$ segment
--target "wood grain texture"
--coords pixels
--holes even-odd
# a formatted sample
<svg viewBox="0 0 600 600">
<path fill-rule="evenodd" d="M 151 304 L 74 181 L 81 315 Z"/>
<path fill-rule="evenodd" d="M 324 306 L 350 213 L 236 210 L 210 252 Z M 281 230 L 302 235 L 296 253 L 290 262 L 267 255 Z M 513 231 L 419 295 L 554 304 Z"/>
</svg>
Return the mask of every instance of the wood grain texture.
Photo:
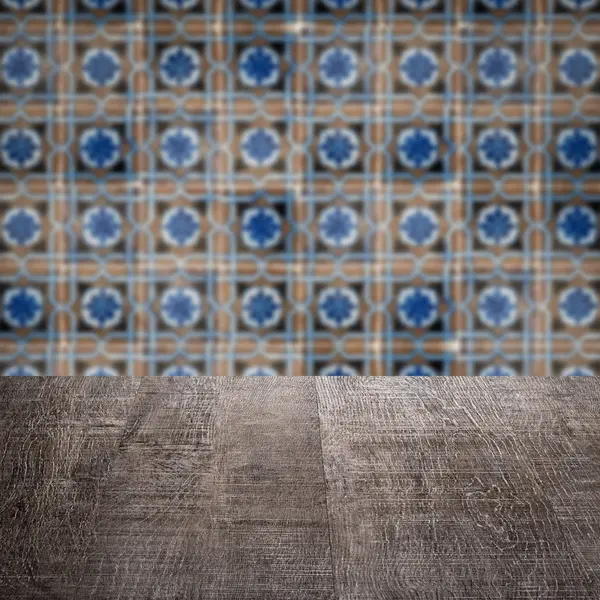
<svg viewBox="0 0 600 600">
<path fill-rule="evenodd" d="M 447 378 L 347 378 L 335 381 L 323 378 L 317 380 L 335 574 L 339 598 L 346 600 L 399 599 L 511 599 L 542 598 L 559 600 L 600 598 L 600 388 L 598 380 Z"/>
<path fill-rule="evenodd" d="M 600 379 L 441 378 L 0 378 L 0 599 L 264 600 L 483 599 L 600 599 Z"/>
</svg>

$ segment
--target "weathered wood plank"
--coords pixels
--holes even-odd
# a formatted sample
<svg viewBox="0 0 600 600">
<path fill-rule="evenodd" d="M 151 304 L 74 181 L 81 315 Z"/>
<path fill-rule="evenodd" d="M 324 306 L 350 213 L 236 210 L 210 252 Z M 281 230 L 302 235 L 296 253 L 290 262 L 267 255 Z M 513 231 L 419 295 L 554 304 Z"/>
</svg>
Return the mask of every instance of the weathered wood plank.
<svg viewBox="0 0 600 600">
<path fill-rule="evenodd" d="M 600 597 L 600 382 L 596 380 L 491 379 L 319 378 L 316 383 L 319 399 L 335 578 L 339 598 L 346 600 L 399 599 L 543 598 L 561 600 Z"/>
<path fill-rule="evenodd" d="M 90 546 L 87 560 L 73 594 L 73 598 L 206 599 L 331 599 L 333 590 L 315 386 L 309 379 L 299 386 L 289 380 L 208 378 L 204 379 L 145 379 L 137 395 L 135 409 L 130 412 L 119 454 L 103 493 L 95 529 L 95 544 Z"/>
<path fill-rule="evenodd" d="M 22 599 L 63 598 L 63 592 L 72 582 L 92 536 L 102 488 L 113 464 L 124 429 L 131 400 L 140 380 L 108 378 L 0 378 L 0 598 Z"/>
</svg>

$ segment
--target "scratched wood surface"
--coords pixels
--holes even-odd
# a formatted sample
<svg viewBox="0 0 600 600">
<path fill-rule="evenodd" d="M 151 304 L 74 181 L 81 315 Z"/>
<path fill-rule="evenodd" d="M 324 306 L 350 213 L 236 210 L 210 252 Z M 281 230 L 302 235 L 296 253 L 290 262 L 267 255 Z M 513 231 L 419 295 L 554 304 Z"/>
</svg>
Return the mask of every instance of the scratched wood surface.
<svg viewBox="0 0 600 600">
<path fill-rule="evenodd" d="M 318 600 L 532 598 L 563 599 L 600 598 L 600 381 L 596 379 L 457 378 L 0 378 L 0 597 L 13 599 Z"/>
</svg>

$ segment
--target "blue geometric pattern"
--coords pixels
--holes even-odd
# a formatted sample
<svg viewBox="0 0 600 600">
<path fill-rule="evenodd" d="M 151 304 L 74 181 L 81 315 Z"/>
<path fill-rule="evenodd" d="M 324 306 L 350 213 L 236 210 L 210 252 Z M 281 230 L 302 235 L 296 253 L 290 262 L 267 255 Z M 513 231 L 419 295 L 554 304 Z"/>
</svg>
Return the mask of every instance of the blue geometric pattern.
<svg viewBox="0 0 600 600">
<path fill-rule="evenodd" d="M 0 0 L 0 375 L 332 375 L 600 375 L 600 239 L 597 220 L 600 197 L 600 4 L 599 0 L 214 0 Z"/>
</svg>

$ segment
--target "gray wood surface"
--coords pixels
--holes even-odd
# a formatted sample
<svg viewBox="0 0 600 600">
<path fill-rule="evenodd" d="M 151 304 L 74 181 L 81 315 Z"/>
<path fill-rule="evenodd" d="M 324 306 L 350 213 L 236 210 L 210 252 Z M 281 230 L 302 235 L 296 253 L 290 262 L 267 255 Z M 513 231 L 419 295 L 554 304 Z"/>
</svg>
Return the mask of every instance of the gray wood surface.
<svg viewBox="0 0 600 600">
<path fill-rule="evenodd" d="M 196 599 L 317 600 L 533 598 L 560 599 L 600 598 L 600 380 L 589 378 L 281 378 L 0 378 L 0 599 Z"/>
</svg>

